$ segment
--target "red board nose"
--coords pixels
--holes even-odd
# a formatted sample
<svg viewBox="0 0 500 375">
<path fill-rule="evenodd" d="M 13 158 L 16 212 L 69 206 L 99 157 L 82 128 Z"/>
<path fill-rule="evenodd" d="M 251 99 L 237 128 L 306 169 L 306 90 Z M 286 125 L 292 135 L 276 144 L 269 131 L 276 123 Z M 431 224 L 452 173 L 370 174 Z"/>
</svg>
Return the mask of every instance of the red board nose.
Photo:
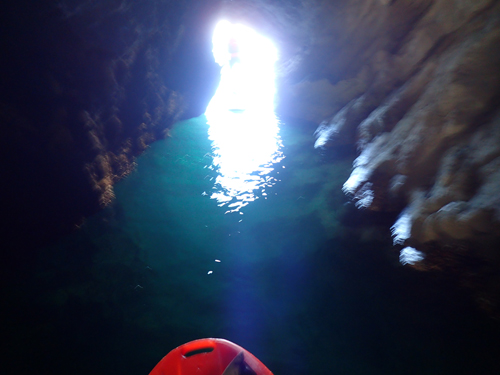
<svg viewBox="0 0 500 375">
<path fill-rule="evenodd" d="M 240 352 L 244 352 L 244 360 L 249 367 L 258 375 L 273 375 L 271 371 L 254 356 L 249 352 L 243 348 L 227 340 L 221 339 L 208 338 L 189 342 L 174 349 L 163 358 L 150 373 L 150 375 L 221 375 L 229 364 Z"/>
</svg>

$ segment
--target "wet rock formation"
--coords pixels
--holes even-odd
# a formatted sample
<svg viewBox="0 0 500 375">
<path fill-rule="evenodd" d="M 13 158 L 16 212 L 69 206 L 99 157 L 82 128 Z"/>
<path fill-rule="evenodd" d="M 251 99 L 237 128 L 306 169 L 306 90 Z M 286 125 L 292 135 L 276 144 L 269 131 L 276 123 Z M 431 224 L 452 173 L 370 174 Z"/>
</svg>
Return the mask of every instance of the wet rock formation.
<svg viewBox="0 0 500 375">
<path fill-rule="evenodd" d="M 315 37 L 300 56 L 296 72 L 301 80 L 283 80 L 282 89 L 286 96 L 286 109 L 296 116 L 318 122 L 316 147 L 338 147 L 349 145 L 356 147 L 359 155 L 354 162 L 352 174 L 343 187 L 352 196 L 359 208 L 402 213 L 393 228 L 395 243 L 403 248 L 401 260 L 420 269 L 438 269 L 450 272 L 462 283 L 476 290 L 478 302 L 486 309 L 497 309 L 500 280 L 500 204 L 500 4 L 495 1 L 460 1 L 421 0 L 417 1 L 316 2 L 318 9 L 307 25 Z"/>
</svg>

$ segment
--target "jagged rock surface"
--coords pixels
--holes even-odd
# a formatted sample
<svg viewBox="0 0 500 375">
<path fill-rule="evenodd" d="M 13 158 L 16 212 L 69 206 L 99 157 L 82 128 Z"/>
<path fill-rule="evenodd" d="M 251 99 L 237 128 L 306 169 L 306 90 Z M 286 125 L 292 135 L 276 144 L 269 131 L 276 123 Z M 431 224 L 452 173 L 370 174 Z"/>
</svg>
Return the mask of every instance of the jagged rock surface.
<svg viewBox="0 0 500 375">
<path fill-rule="evenodd" d="M 375 1 L 329 2 L 329 12 L 317 13 L 315 20 L 317 38 L 310 47 L 310 54 L 302 57 L 304 67 L 309 63 L 310 73 L 298 82 L 284 81 L 281 88 L 287 93 L 288 108 L 293 115 L 320 123 L 317 132 L 317 147 L 356 146 L 359 153 L 351 175 L 344 185 L 345 191 L 353 196 L 359 206 L 372 210 L 401 212 L 400 218 L 393 227 L 396 244 L 417 249 L 423 257 L 414 266 L 420 269 L 438 269 L 450 271 L 465 284 L 479 290 L 478 301 L 488 309 L 498 302 L 500 258 L 499 246 L 500 242 L 500 132 L 500 3 L 491 0 L 475 1 L 423 1 Z M 325 11 L 323 1 L 316 4 Z"/>
<path fill-rule="evenodd" d="M 0 88 L 0 114 L 3 126 L 2 143 L 2 210 L 5 220 L 2 230 L 4 242 L 18 249 L 29 243 L 43 243 L 81 223 L 82 218 L 95 212 L 113 200 L 113 184 L 133 170 L 135 157 L 155 140 L 168 135 L 168 127 L 184 113 L 191 116 L 201 114 L 204 101 L 213 94 L 218 72 L 211 55 L 210 36 L 203 28 L 212 26 L 204 14 L 212 2 L 159 1 L 155 0 L 139 1 L 97 2 L 81 0 L 43 1 L 33 3 L 21 1 L 2 5 L 2 56 L 0 60 L 2 71 L 2 84 Z M 191 92 L 197 92 L 197 98 L 190 97 Z"/>
</svg>

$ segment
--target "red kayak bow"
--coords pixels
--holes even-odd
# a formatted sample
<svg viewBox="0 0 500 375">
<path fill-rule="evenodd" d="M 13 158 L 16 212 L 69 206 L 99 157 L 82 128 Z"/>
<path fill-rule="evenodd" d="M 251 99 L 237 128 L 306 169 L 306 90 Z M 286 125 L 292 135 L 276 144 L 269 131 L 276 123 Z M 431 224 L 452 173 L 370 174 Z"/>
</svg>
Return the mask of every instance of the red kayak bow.
<svg viewBox="0 0 500 375">
<path fill-rule="evenodd" d="M 166 355 L 156 366 L 149 375 L 273 375 L 272 372 L 253 355 L 243 348 L 227 340 L 221 339 L 207 338 L 189 342 L 176 348 Z"/>
</svg>

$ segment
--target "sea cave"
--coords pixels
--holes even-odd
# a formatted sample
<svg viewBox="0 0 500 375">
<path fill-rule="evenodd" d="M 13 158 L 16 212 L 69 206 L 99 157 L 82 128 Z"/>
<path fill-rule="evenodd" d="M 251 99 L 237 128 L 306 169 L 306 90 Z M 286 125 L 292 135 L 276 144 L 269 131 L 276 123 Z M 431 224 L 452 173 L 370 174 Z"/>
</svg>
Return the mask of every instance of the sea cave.
<svg viewBox="0 0 500 375">
<path fill-rule="evenodd" d="M 38 0 L 2 4 L 2 42 L 0 99 L 2 168 L 2 321 L 3 330 L 2 374 L 148 374 L 167 353 L 185 343 L 202 338 L 223 338 L 246 348 L 276 375 L 367 374 L 468 374 L 500 374 L 500 2 L 492 0 L 109 0 Z"/>
</svg>

